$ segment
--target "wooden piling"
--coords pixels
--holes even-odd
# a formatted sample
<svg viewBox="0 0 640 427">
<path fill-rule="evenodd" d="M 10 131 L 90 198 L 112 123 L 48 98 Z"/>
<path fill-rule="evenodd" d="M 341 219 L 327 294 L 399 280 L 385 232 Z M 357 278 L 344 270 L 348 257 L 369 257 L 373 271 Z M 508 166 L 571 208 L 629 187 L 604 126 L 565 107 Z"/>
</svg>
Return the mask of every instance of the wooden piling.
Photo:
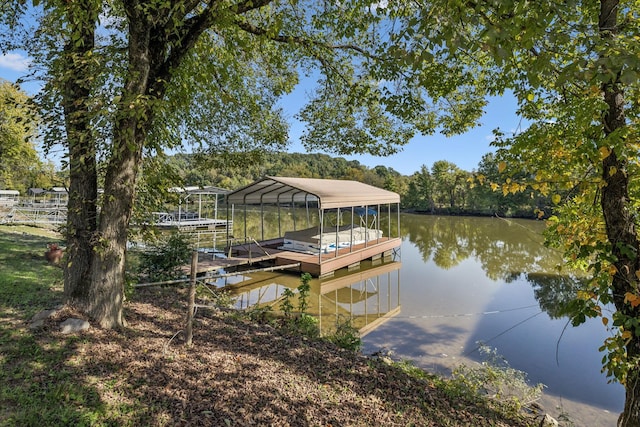
<svg viewBox="0 0 640 427">
<path fill-rule="evenodd" d="M 198 252 L 193 250 L 191 264 L 191 269 L 190 282 L 188 296 L 188 308 L 186 326 L 185 330 L 186 340 L 186 344 L 188 347 L 192 345 L 193 325 L 193 319 L 195 307 L 196 276 L 198 259 Z"/>
</svg>

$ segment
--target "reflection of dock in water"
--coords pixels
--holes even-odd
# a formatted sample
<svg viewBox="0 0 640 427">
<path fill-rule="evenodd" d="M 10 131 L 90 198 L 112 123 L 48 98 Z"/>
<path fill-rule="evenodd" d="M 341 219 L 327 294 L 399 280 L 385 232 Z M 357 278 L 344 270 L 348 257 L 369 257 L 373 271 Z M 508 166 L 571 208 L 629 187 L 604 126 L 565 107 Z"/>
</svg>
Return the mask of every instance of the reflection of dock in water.
<svg viewBox="0 0 640 427">
<path fill-rule="evenodd" d="M 365 335 L 401 312 L 399 275 L 401 264 L 398 260 L 376 265 L 369 268 L 321 281 L 318 315 L 321 333 L 331 332 L 337 324 L 342 323 L 348 318 L 353 327 L 360 331 L 360 337 Z"/>
<path fill-rule="evenodd" d="M 398 261 L 388 260 L 364 264 L 361 270 L 349 272 L 345 269 L 335 276 L 327 279 L 312 279 L 307 313 L 317 318 L 321 334 L 328 334 L 335 330 L 336 324 L 348 321 L 364 335 L 398 314 L 400 310 L 399 270 L 402 264 Z M 295 290 L 300 284 L 300 276 L 271 272 L 257 271 L 252 273 L 239 272 L 237 276 L 218 278 L 216 285 L 230 291 L 232 297 L 237 298 L 236 307 L 241 309 L 265 307 L 278 311 L 283 299 L 282 295 L 285 289 Z M 296 297 L 292 302 L 296 306 L 297 302 Z"/>
</svg>

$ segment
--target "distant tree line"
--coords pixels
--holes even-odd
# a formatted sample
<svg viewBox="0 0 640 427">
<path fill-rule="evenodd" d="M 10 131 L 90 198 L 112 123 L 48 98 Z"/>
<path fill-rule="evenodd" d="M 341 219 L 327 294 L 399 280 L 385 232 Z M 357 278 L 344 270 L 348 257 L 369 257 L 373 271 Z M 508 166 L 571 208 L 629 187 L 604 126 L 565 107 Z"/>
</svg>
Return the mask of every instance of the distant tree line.
<svg viewBox="0 0 640 427">
<path fill-rule="evenodd" d="M 422 213 L 468 215 L 489 215 L 531 217 L 541 212 L 549 214 L 550 198 L 525 191 L 506 191 L 500 176 L 498 163 L 492 154 L 485 155 L 476 170 L 469 172 L 448 161 L 438 160 L 430 167 L 424 165 L 410 176 L 403 175 L 392 168 L 380 165 L 370 168 L 357 161 L 318 153 L 308 154 L 256 150 L 234 157 L 230 155 L 220 160 L 205 153 L 147 157 L 136 202 L 138 214 L 145 214 L 177 196 L 166 191 L 176 185 L 193 186 L 213 185 L 229 189 L 236 189 L 266 175 L 354 180 L 400 193 L 403 209 Z M 69 186 L 69 172 L 66 167 L 61 171 L 56 171 L 53 162 L 40 160 L 35 144 L 35 125 L 38 121 L 26 94 L 7 82 L 0 80 L 0 182 L 0 189 L 16 189 L 24 195 L 30 187 L 49 188 L 53 186 Z M 101 173 L 98 177 L 98 186 L 104 186 L 104 178 Z"/>
<path fill-rule="evenodd" d="M 452 162 L 443 160 L 437 161 L 430 167 L 424 165 L 410 176 L 403 175 L 392 168 L 380 165 L 370 168 L 357 161 L 321 154 L 309 154 L 279 152 L 275 153 L 264 153 L 250 164 L 240 167 L 219 165 L 210 168 L 205 159 L 189 154 L 177 154 L 167 159 L 167 166 L 184 185 L 211 185 L 231 189 L 236 189 L 266 175 L 354 180 L 399 193 L 401 197 L 401 207 L 405 210 L 423 213 L 458 215 L 495 215 L 511 217 L 538 217 L 550 214 L 551 196 L 544 196 L 532 191 L 507 192 L 503 190 L 498 164 L 492 153 L 485 155 L 475 171 L 464 171 Z"/>
</svg>

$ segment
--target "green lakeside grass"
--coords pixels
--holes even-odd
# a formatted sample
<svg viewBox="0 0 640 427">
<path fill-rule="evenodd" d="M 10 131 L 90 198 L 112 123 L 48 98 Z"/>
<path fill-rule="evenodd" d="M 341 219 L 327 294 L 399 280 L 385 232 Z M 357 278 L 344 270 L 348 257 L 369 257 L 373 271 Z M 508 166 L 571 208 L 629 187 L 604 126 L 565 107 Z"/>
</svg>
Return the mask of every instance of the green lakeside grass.
<svg viewBox="0 0 640 427">
<path fill-rule="evenodd" d="M 62 240 L 58 234 L 50 231 L 25 227 L 0 226 L 0 308 L 4 322 L 7 312 L 12 312 L 15 318 L 27 320 L 40 310 L 51 307 L 52 300 L 62 302 L 63 284 L 62 280 L 63 276 L 61 268 L 47 263 L 44 254 L 47 249 L 47 244 L 54 243 L 62 244 Z"/>
<path fill-rule="evenodd" d="M 48 264 L 44 257 L 48 243 L 62 243 L 60 236 L 50 231 L 25 227 L 0 226 L 0 426 L 89 425 L 83 419 L 96 413 L 90 404 L 81 409 L 77 408 L 79 402 L 99 402 L 97 392 L 77 383 L 73 370 L 67 369 L 64 365 L 79 337 L 72 337 L 56 342 L 39 341 L 28 327 L 30 319 L 39 311 L 52 308 L 63 301 L 62 268 Z"/>
</svg>

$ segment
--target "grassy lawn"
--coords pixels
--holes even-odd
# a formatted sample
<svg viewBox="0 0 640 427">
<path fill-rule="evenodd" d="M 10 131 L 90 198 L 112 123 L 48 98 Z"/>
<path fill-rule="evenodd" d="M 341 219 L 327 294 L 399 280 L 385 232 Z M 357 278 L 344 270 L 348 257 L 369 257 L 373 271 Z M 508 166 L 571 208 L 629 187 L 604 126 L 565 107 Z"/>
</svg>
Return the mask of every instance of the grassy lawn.
<svg viewBox="0 0 640 427">
<path fill-rule="evenodd" d="M 48 243 L 62 243 L 60 238 L 56 233 L 25 227 L 0 226 L 0 292 L 0 306 L 3 324 L 7 321 L 6 315 L 11 313 L 14 320 L 18 319 L 26 320 L 42 309 L 49 308 L 52 301 L 62 301 L 62 268 L 47 264 L 44 255 Z"/>
<path fill-rule="evenodd" d="M 64 368 L 64 363 L 77 338 L 73 337 L 53 345 L 41 341 L 28 329 L 28 321 L 40 310 L 51 308 L 62 301 L 63 286 L 62 281 L 62 269 L 48 264 L 44 258 L 48 243 L 61 241 L 59 236 L 51 232 L 23 227 L 13 227 L 1 226 L 0 231 L 0 317 L 0 425 L 63 425 L 77 418 L 68 412 L 77 413 L 77 405 L 67 405 L 70 400 L 81 398 L 86 400 L 92 393 L 88 390 L 83 390 L 74 383 L 73 372 Z"/>
</svg>

